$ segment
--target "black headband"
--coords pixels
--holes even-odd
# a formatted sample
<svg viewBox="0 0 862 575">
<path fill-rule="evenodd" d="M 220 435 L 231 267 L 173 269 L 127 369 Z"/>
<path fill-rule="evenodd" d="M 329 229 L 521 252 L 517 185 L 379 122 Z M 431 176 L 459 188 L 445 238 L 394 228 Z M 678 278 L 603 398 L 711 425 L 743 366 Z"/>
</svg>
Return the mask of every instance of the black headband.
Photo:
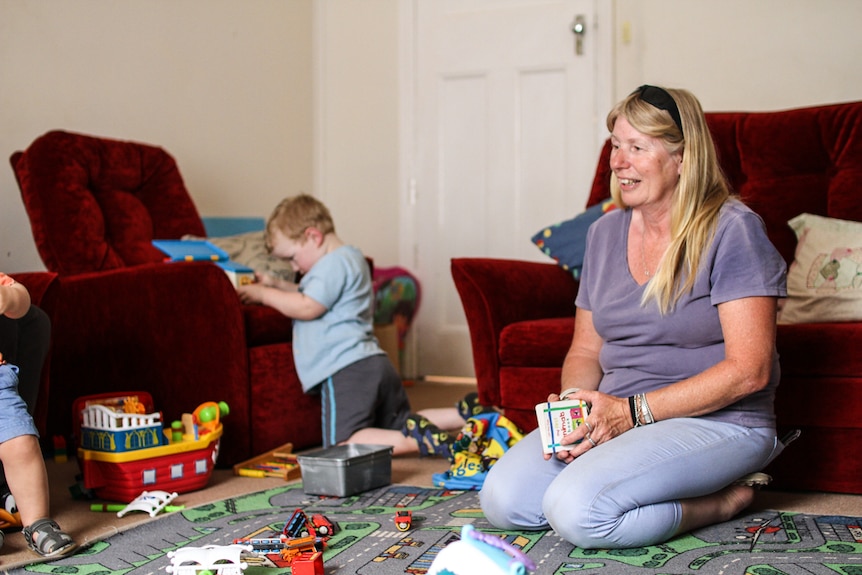
<svg viewBox="0 0 862 575">
<path fill-rule="evenodd" d="M 684 136 L 681 119 L 678 107 L 672 96 L 665 90 L 659 87 L 648 85 L 642 85 L 633 93 L 637 93 L 640 99 L 656 108 L 667 111 L 680 131 Z"/>
</svg>

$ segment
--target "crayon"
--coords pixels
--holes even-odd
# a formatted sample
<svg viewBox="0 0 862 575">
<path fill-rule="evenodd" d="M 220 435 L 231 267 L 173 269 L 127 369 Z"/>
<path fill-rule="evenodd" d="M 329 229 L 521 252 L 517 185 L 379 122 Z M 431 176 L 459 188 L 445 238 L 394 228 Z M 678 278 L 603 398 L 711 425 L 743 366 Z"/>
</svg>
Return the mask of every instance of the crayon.
<svg viewBox="0 0 862 575">
<path fill-rule="evenodd" d="M 258 469 L 249 469 L 241 468 L 236 471 L 239 476 L 252 477 L 256 477 L 260 478 L 265 477 L 277 477 L 284 478 L 285 474 L 283 473 L 285 472 L 269 471 Z"/>
<path fill-rule="evenodd" d="M 291 462 L 297 462 L 297 455 L 289 452 L 274 452 L 272 455 L 277 458 L 282 458 L 287 460 Z"/>
<path fill-rule="evenodd" d="M 272 463 L 268 463 L 266 464 L 258 464 L 254 466 L 254 469 L 257 469 L 265 471 L 286 471 L 285 465 L 281 465 Z"/>
</svg>

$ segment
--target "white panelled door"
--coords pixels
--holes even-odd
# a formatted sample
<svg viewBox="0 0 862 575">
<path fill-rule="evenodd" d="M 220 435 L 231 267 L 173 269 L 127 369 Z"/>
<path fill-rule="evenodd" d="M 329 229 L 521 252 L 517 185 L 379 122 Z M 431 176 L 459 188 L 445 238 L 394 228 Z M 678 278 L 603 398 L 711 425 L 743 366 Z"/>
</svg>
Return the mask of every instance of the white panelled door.
<svg viewBox="0 0 862 575">
<path fill-rule="evenodd" d="M 413 168 L 415 186 L 414 241 L 417 273 L 423 284 L 421 308 L 414 324 L 419 375 L 473 376 L 472 356 L 464 312 L 450 274 L 451 257 L 497 257 L 548 261 L 529 240 L 541 227 L 570 217 L 583 210 L 594 171 L 600 143 L 605 138 L 604 117 L 608 110 L 610 42 L 610 17 L 607 0 L 416 0 L 415 7 L 415 66 Z M 582 36 L 572 31 L 577 22 L 584 23 Z"/>
</svg>

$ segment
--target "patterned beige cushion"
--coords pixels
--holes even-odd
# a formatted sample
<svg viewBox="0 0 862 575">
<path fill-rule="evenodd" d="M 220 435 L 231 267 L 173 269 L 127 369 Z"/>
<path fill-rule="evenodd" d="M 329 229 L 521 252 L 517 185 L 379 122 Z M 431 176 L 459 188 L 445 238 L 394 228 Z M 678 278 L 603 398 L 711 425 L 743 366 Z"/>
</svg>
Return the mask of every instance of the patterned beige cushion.
<svg viewBox="0 0 862 575">
<path fill-rule="evenodd" d="M 248 267 L 259 273 L 267 274 L 290 281 L 294 280 L 295 274 L 290 264 L 270 254 L 266 249 L 263 231 L 256 231 L 231 236 L 204 238 L 211 243 L 228 253 L 231 260 Z M 186 235 L 183 240 L 204 239 Z"/>
<path fill-rule="evenodd" d="M 788 222 L 798 239 L 794 260 L 788 271 L 788 297 L 779 316 L 779 323 L 787 324 L 795 323 L 837 322 L 862 320 L 862 222 L 834 219 L 805 213 L 794 218 Z"/>
</svg>

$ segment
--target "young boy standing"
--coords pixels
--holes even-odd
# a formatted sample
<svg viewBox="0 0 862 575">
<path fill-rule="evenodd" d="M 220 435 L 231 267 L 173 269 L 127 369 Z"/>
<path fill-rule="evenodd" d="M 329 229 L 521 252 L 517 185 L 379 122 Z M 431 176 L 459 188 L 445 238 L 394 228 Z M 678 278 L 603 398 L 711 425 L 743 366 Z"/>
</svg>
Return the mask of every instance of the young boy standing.
<svg viewBox="0 0 862 575">
<path fill-rule="evenodd" d="M 360 250 L 344 243 L 336 234 L 333 220 L 326 206 L 314 197 L 304 194 L 283 200 L 275 209 L 266 226 L 266 238 L 272 254 L 289 262 L 302 275 L 299 284 L 261 275 L 256 283 L 237 288 L 242 302 L 266 305 L 293 319 L 293 341 L 296 369 L 305 393 L 321 393 L 324 448 L 346 442 L 392 445 L 394 454 L 415 453 L 448 457 L 455 430 L 460 429 L 465 419 L 455 407 L 424 410 L 421 414 L 413 414 L 399 375 L 373 335 L 373 314 L 374 298 L 369 265 Z"/>
</svg>

